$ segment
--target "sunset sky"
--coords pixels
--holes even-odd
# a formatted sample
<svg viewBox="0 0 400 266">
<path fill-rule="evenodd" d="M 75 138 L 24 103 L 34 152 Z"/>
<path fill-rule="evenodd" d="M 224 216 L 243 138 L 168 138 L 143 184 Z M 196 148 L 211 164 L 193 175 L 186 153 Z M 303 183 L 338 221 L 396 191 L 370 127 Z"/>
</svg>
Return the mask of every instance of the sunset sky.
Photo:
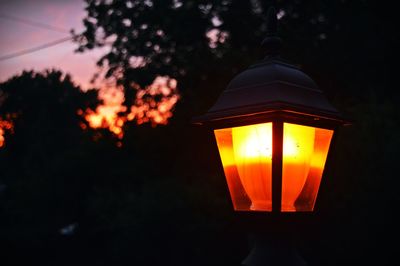
<svg viewBox="0 0 400 266">
<path fill-rule="evenodd" d="M 33 25 L 29 25 L 29 21 L 45 24 L 68 31 L 73 28 L 77 33 L 83 29 L 82 20 L 85 15 L 84 8 L 85 4 L 83 0 L 37 0 L 33 1 L 27 0 L 0 0 L 0 34 L 1 38 L 0 47 L 0 58 L 13 53 L 32 48 L 70 36 L 68 32 L 64 33 L 39 27 Z M 95 51 L 86 52 L 83 54 L 73 53 L 77 46 L 71 41 L 67 41 L 60 44 L 32 53 L 5 60 L 0 60 L 0 83 L 14 75 L 22 72 L 22 70 L 32 70 L 40 71 L 45 69 L 54 67 L 63 71 L 71 74 L 75 82 L 85 88 L 90 86 L 89 81 L 96 70 L 95 63 L 97 59 L 103 53 L 99 50 Z M 28 23 L 23 23 L 17 19 L 26 19 Z"/>
<path fill-rule="evenodd" d="M 176 88 L 176 80 L 171 80 L 167 77 L 159 77 L 155 79 L 153 84 L 147 88 L 141 88 L 142 92 L 161 93 L 162 99 L 159 103 L 151 102 L 144 102 L 141 98 L 137 100 L 126 117 L 118 117 L 118 113 L 125 110 L 123 105 L 124 97 L 122 88 L 107 84 L 98 80 L 95 85 L 89 83 L 96 71 L 96 60 L 106 52 L 107 47 L 81 53 L 74 52 L 78 45 L 69 40 L 41 50 L 7 59 L 9 55 L 34 48 L 66 38 L 72 37 L 69 32 L 72 28 L 78 33 L 84 29 L 82 21 L 85 16 L 85 2 L 81 0 L 37 0 L 33 1 L 25 0 L 16 0 L 8 1 L 0 0 L 0 33 L 1 37 L 0 48 L 0 82 L 4 82 L 11 77 L 20 73 L 24 70 L 42 71 L 46 69 L 56 68 L 70 74 L 75 84 L 79 85 L 84 89 L 95 87 L 100 89 L 99 97 L 105 102 L 94 111 L 89 110 L 83 114 L 93 128 L 103 127 L 107 128 L 121 139 L 123 135 L 122 128 L 125 122 L 135 119 L 138 124 L 149 122 L 153 124 L 166 124 L 172 115 L 172 110 L 179 98 Z M 4 129 L 5 125 L 0 125 L 0 138 L 3 138 Z M 5 139 L 0 139 L 1 144 Z"/>
</svg>

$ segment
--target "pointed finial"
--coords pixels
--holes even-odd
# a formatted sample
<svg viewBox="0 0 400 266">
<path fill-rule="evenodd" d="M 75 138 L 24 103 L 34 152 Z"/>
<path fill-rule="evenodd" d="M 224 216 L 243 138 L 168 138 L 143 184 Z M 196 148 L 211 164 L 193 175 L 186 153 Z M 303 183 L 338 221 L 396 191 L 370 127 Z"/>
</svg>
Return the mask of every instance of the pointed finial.
<svg viewBox="0 0 400 266">
<path fill-rule="evenodd" d="M 281 48 L 282 44 L 282 40 L 277 36 L 277 26 L 278 22 L 277 15 L 276 11 L 274 7 L 270 7 L 268 10 L 267 17 L 267 34 L 265 39 L 263 40 L 262 45 L 264 48 L 266 52 L 266 58 L 276 57 L 279 56 L 279 52 Z"/>
</svg>

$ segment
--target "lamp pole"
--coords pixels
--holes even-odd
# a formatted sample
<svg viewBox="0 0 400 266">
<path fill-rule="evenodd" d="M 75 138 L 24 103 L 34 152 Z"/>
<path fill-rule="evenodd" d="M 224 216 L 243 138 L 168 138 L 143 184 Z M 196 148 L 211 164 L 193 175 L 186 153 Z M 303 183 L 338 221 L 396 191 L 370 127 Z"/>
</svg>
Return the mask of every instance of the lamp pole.
<svg viewBox="0 0 400 266">
<path fill-rule="evenodd" d="M 307 264 L 304 260 L 299 254 L 290 236 L 272 234 L 260 233 L 254 234 L 249 234 L 249 241 L 253 242 L 253 247 L 248 256 L 243 260 L 242 265 L 247 266 L 306 266 Z"/>
<path fill-rule="evenodd" d="M 307 262 L 302 256 L 297 246 L 298 236 L 299 232 L 305 232 L 308 228 L 309 216 L 303 213 L 285 213 L 275 214 L 255 213 L 255 215 L 240 213 L 237 217 L 240 221 L 240 225 L 248 229 L 248 239 L 250 248 L 250 252 L 242 262 L 242 266 L 308 266 Z"/>
</svg>

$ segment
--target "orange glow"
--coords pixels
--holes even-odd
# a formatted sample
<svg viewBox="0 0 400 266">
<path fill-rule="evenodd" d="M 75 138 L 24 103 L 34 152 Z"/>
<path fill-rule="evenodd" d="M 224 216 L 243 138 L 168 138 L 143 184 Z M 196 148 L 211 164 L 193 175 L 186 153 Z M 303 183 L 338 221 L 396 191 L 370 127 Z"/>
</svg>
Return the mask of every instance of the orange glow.
<svg viewBox="0 0 400 266">
<path fill-rule="evenodd" d="M 13 128 L 14 130 L 13 123 L 7 120 L 2 120 L 0 117 L 0 148 L 4 146 L 5 144 L 5 139 L 4 134 L 5 136 L 6 131 L 8 131 L 11 133 L 13 133 Z M 14 115 L 6 115 L 10 118 L 12 117 L 14 118 L 17 116 L 13 114 Z"/>
<path fill-rule="evenodd" d="M 133 106 L 131 108 L 130 112 L 127 116 L 128 121 L 131 121 L 135 119 L 137 124 L 141 124 L 149 122 L 154 126 L 161 124 L 166 125 L 170 117 L 172 117 L 172 111 L 175 105 L 178 101 L 180 97 L 177 88 L 177 81 L 166 76 L 164 77 L 158 76 L 151 85 L 143 89 L 138 88 L 138 86 L 134 84 L 133 85 L 138 91 L 136 99 Z M 160 100 L 157 101 L 153 98 L 160 96 Z M 152 97 L 145 97 L 150 96 Z"/>
<path fill-rule="evenodd" d="M 230 129 L 226 129 L 214 130 L 221 158 L 234 206 L 236 210 L 245 210 L 247 209 L 261 211 L 271 211 L 272 207 L 272 184 L 271 180 L 272 154 L 272 123 L 265 123 L 256 125 L 237 127 Z"/>
<path fill-rule="evenodd" d="M 314 144 L 315 130 L 313 127 L 309 127 L 285 123 L 284 126 L 284 138 L 283 140 L 284 146 L 290 146 L 290 149 L 284 149 L 283 152 L 282 187 L 282 210 L 287 211 L 295 211 L 294 203 L 301 191 L 307 178 L 310 166 L 310 162 Z"/>
<path fill-rule="evenodd" d="M 295 148 L 294 153 L 287 153 L 287 150 L 283 149 L 282 187 L 282 211 L 312 211 L 315 203 L 321 179 L 333 132 L 332 130 L 323 129 L 299 125 L 284 123 L 284 146 L 289 144 Z"/>
<path fill-rule="evenodd" d="M 124 93 L 122 87 L 102 88 L 99 93 L 99 98 L 103 100 L 104 104 L 100 106 L 94 111 L 89 109 L 84 112 L 85 119 L 89 122 L 90 127 L 95 128 L 106 128 L 116 135 L 119 139 L 123 139 L 123 127 L 126 122 L 135 120 L 136 124 L 150 123 L 154 126 L 161 124 L 165 125 L 172 116 L 172 110 L 180 97 L 177 88 L 177 81 L 168 77 L 164 77 L 158 76 L 151 85 L 143 89 L 139 88 L 135 83 L 131 86 L 138 91 L 134 103 L 126 115 L 126 108 L 123 104 L 124 100 Z M 156 96 L 161 96 L 159 101 L 154 100 Z M 82 110 L 78 110 L 78 114 L 82 116 Z M 145 97 L 149 95 L 152 97 Z"/>
<path fill-rule="evenodd" d="M 123 137 L 122 129 L 123 123 L 120 122 L 120 118 L 118 117 L 118 113 L 126 111 L 126 108 L 122 104 L 124 100 L 124 96 L 123 91 L 121 87 L 115 88 L 103 88 L 99 93 L 99 98 L 103 100 L 104 104 L 100 106 L 98 106 L 95 112 L 89 109 L 85 113 L 85 118 L 88 122 L 90 127 L 95 128 L 107 128 L 119 138 Z M 82 111 L 78 110 L 78 114 Z"/>
<path fill-rule="evenodd" d="M 2 147 L 3 146 L 5 141 L 4 135 L 4 131 L 1 127 L 0 129 L 0 147 Z"/>
<path fill-rule="evenodd" d="M 234 157 L 240 180 L 252 202 L 250 209 L 259 210 L 270 210 L 272 205 L 271 192 L 271 188 L 272 146 L 272 123 L 265 124 L 239 127 L 232 128 L 232 136 Z"/>
<path fill-rule="evenodd" d="M 272 123 L 261 124 L 214 130 L 222 163 L 235 210 L 272 211 Z M 294 211 L 298 210 L 309 211 L 313 209 L 333 131 L 322 129 L 285 123 L 284 126 L 283 147 L 282 190 L 282 211 Z"/>
</svg>

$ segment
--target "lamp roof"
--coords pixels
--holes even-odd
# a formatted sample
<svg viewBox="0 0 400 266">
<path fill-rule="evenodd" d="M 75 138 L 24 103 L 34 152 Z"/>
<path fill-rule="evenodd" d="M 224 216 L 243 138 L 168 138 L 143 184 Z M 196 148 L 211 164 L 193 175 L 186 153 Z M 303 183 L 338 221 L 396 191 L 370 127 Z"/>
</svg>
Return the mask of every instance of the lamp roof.
<svg viewBox="0 0 400 266">
<path fill-rule="evenodd" d="M 250 119 L 256 121 L 261 121 L 272 115 L 276 117 L 283 116 L 290 116 L 307 117 L 312 120 L 324 120 L 331 124 L 346 124 L 340 113 L 332 106 L 313 80 L 298 68 L 282 60 L 279 55 L 279 51 L 281 46 L 281 39 L 276 36 L 276 28 L 277 22 L 275 9 L 271 8 L 268 13 L 267 22 L 268 22 L 267 35 L 263 42 L 264 47 L 267 52 L 267 57 L 262 61 L 251 66 L 246 70 L 237 75 L 229 84 L 206 114 L 193 119 L 193 122 L 199 124 L 205 124 L 209 123 L 214 124 L 220 121 L 240 121 Z"/>
</svg>

